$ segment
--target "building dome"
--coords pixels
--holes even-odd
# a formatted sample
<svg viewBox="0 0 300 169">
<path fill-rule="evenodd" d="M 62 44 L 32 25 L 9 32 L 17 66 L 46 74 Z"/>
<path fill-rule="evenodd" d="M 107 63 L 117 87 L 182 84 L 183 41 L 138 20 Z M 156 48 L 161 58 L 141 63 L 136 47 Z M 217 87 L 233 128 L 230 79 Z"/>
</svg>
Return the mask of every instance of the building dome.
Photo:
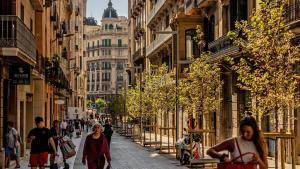
<svg viewBox="0 0 300 169">
<path fill-rule="evenodd" d="M 104 11 L 102 19 L 103 18 L 118 18 L 118 15 L 116 10 L 112 7 L 112 3 L 111 0 L 109 0 L 108 6 Z"/>
</svg>

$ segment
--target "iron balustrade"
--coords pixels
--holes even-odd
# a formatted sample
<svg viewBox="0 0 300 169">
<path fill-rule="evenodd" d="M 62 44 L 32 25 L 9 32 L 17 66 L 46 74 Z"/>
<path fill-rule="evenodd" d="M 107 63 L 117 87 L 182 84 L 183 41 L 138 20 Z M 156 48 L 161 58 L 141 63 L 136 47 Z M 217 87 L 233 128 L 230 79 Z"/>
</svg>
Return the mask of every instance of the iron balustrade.
<svg viewBox="0 0 300 169">
<path fill-rule="evenodd" d="M 18 48 L 36 62 L 36 51 L 37 47 L 35 38 L 33 34 L 29 29 L 18 16 L 5 15 L 1 15 L 0 18 L 0 47 L 3 48 Z"/>
<path fill-rule="evenodd" d="M 149 24 L 157 14 L 158 12 L 163 6 L 167 0 L 158 0 L 156 4 L 154 5 L 153 6 L 152 10 L 150 12 L 147 16 L 147 25 L 149 25 Z"/>
<path fill-rule="evenodd" d="M 296 2 L 287 6 L 286 9 L 286 14 L 285 18 L 287 23 L 298 21 L 300 21 L 300 1 Z"/>
<path fill-rule="evenodd" d="M 122 45 L 114 44 L 112 45 L 105 45 L 107 46 L 103 45 L 99 45 L 91 46 L 87 47 L 88 50 L 98 49 L 99 48 L 128 48 L 128 45 Z"/>
<path fill-rule="evenodd" d="M 157 49 L 167 41 L 172 38 L 172 34 L 157 34 L 156 39 L 154 40 L 147 46 L 146 51 L 146 56 L 148 56 L 154 51 Z M 164 30 L 163 31 L 167 32 L 172 31 L 171 27 L 169 27 Z"/>
<path fill-rule="evenodd" d="M 212 56 L 214 58 L 221 56 L 224 56 L 236 53 L 237 51 L 238 53 L 239 48 L 233 44 L 233 40 L 232 40 L 227 36 L 225 35 L 214 41 L 208 44 L 208 50 L 212 52 L 213 53 Z"/>
</svg>

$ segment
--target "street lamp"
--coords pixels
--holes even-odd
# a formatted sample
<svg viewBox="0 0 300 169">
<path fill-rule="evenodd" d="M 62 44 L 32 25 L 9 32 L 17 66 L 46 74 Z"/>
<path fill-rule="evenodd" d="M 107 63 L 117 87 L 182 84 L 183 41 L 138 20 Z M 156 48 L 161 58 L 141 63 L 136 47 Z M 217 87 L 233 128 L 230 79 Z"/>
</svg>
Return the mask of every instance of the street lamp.
<svg viewBox="0 0 300 169">
<path fill-rule="evenodd" d="M 179 31 L 178 29 L 175 31 L 156 31 L 152 33 L 157 34 L 172 34 L 172 43 L 173 43 L 172 48 L 172 56 L 174 59 L 174 38 L 173 34 L 174 35 L 178 36 L 176 38 L 177 49 L 176 52 L 176 78 L 175 82 L 176 84 L 176 105 L 175 109 L 176 113 L 176 140 L 178 140 L 179 136 L 179 107 L 178 90 L 179 72 Z"/>
</svg>

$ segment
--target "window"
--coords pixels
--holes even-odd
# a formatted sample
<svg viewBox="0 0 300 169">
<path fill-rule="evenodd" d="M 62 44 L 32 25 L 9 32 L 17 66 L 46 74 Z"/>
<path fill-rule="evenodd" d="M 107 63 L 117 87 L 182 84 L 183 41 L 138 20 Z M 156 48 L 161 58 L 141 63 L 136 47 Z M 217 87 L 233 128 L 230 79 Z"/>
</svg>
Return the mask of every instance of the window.
<svg viewBox="0 0 300 169">
<path fill-rule="evenodd" d="M 21 19 L 24 23 L 24 6 L 25 5 L 21 4 Z"/>
<path fill-rule="evenodd" d="M 103 62 L 102 64 L 102 68 L 103 70 L 107 70 L 111 69 L 111 63 L 109 62 Z"/>
<path fill-rule="evenodd" d="M 80 56 L 80 71 L 82 68 L 82 56 Z"/>
<path fill-rule="evenodd" d="M 95 50 L 94 52 L 93 50 L 92 55 L 94 57 Z"/>
<path fill-rule="evenodd" d="M 99 91 L 100 89 L 100 84 L 98 82 L 97 85 L 96 91 Z"/>
<path fill-rule="evenodd" d="M 166 24 L 166 28 L 168 28 L 170 23 L 170 18 L 168 14 L 166 17 L 165 24 Z"/>
<path fill-rule="evenodd" d="M 88 41 L 88 50 L 90 47 L 90 43 Z"/>
<path fill-rule="evenodd" d="M 117 81 L 123 81 L 123 75 L 122 74 L 118 74 L 117 77 Z"/>
<path fill-rule="evenodd" d="M 113 25 L 111 23 L 109 26 L 110 31 L 111 30 L 113 30 Z"/>
<path fill-rule="evenodd" d="M 94 83 L 92 83 L 91 87 L 91 91 L 94 91 Z"/>
<path fill-rule="evenodd" d="M 186 46 L 186 60 L 192 60 L 190 59 L 194 56 L 198 56 L 200 52 L 199 52 L 197 43 L 192 39 L 195 37 L 196 37 L 196 29 L 188 29 L 190 30 L 186 30 L 185 34 Z"/>
<path fill-rule="evenodd" d="M 96 81 L 95 80 L 95 75 L 96 74 L 92 73 L 92 82 Z"/>
<path fill-rule="evenodd" d="M 34 20 L 30 19 L 30 31 L 33 32 L 33 21 Z"/>
<path fill-rule="evenodd" d="M 105 54 L 104 52 L 105 52 L 104 48 L 102 51 L 102 56 L 106 55 Z"/>
<path fill-rule="evenodd" d="M 122 39 L 118 39 L 118 47 L 122 47 Z"/>
<path fill-rule="evenodd" d="M 108 39 L 108 45 L 110 48 L 111 44 L 111 39 Z"/>
<path fill-rule="evenodd" d="M 97 50 L 97 56 L 100 56 L 100 50 Z"/>
<path fill-rule="evenodd" d="M 99 40 L 97 40 L 97 41 L 97 45 L 99 48 L 100 44 Z"/>
<path fill-rule="evenodd" d="M 104 72 L 106 73 L 102 73 L 102 81 L 110 81 L 111 77 L 111 74 L 108 72 Z"/>
<path fill-rule="evenodd" d="M 92 47 L 94 48 L 94 40 L 92 43 Z"/>
<path fill-rule="evenodd" d="M 119 70 L 123 70 L 123 62 L 117 62 L 117 69 Z"/>
<path fill-rule="evenodd" d="M 120 49 L 118 51 L 118 56 L 122 56 L 122 51 L 124 50 Z"/>
<path fill-rule="evenodd" d="M 106 23 L 105 25 L 105 30 L 109 29 L 108 28 L 108 25 Z"/>
<path fill-rule="evenodd" d="M 229 6 L 223 6 L 222 15 L 222 20 L 223 26 L 222 24 L 223 35 L 226 35 L 228 33 L 229 29 Z"/>
<path fill-rule="evenodd" d="M 97 80 L 99 83 L 100 79 L 100 73 L 97 72 Z"/>
<path fill-rule="evenodd" d="M 108 49 L 108 55 L 111 56 L 111 51 L 112 50 Z"/>
</svg>

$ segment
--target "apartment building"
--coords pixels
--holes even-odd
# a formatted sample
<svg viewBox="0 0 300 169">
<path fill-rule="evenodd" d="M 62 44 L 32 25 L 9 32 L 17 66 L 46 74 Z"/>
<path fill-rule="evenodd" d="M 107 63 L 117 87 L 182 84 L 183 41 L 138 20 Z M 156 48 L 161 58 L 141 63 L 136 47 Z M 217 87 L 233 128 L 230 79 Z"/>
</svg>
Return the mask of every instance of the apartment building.
<svg viewBox="0 0 300 169">
<path fill-rule="evenodd" d="M 128 63 L 128 31 L 127 18 L 123 16 L 118 16 L 116 9 L 114 9 L 111 1 L 108 1 L 108 7 L 104 11 L 101 21 L 101 25 L 90 24 L 85 25 L 85 46 L 86 50 L 85 53 L 85 57 L 87 77 L 87 82 L 86 86 L 87 92 L 87 99 L 94 101 L 98 98 L 103 98 L 108 102 L 112 100 L 116 95 L 120 94 L 121 90 L 125 87 L 128 82 L 127 79 L 126 67 Z"/>
<path fill-rule="evenodd" d="M 241 20 L 249 20 L 253 10 L 259 6 L 259 2 L 251 0 L 226 0 L 220 1 L 198 0 L 129 0 L 129 16 L 130 20 L 129 24 L 130 40 L 130 54 L 133 64 L 137 65 L 141 63 L 148 69 L 150 64 L 158 65 L 164 63 L 168 65 L 170 69 L 176 69 L 178 62 L 179 77 L 183 77 L 181 73 L 185 67 L 189 65 L 191 56 L 199 55 L 200 51 L 197 44 L 192 39 L 196 34 L 196 26 L 200 25 L 204 33 L 204 37 L 206 44 L 203 50 L 208 50 L 212 52 L 211 61 L 220 60 L 229 55 L 234 55 L 239 56 L 239 50 L 226 35 L 230 31 L 234 30 L 235 22 Z M 221 68 L 223 72 L 221 76 L 224 83 L 221 95 L 222 100 L 220 104 L 220 110 L 214 113 L 213 118 L 207 119 L 205 117 L 197 119 L 199 124 L 202 124 L 201 128 L 205 126 L 216 131 L 215 135 L 217 142 L 239 134 L 239 122 L 246 111 L 250 110 L 251 106 L 251 99 L 248 92 L 240 89 L 236 86 L 237 76 L 228 69 L 229 65 L 223 64 Z M 296 35 L 294 42 L 299 44 L 300 30 L 299 26 L 300 18 L 300 4 L 299 0 L 291 0 L 287 10 L 287 23 L 290 28 Z M 300 136 L 299 127 L 299 123 L 295 123 L 294 130 L 296 136 Z M 300 139 L 296 140 L 297 148 L 297 154 L 300 155 Z M 179 128 L 185 127 L 185 123 L 179 122 Z M 295 117 L 299 119 L 299 113 L 295 110 Z M 270 149 L 274 149 L 274 144 L 269 143 Z M 186 117 L 178 117 L 185 122 Z M 205 123 L 208 119 L 210 121 L 209 126 Z M 212 143 L 205 143 L 209 146 Z M 275 153 L 270 152 L 271 155 Z"/>
<path fill-rule="evenodd" d="M 74 107 L 72 102 L 69 101 L 72 93 L 70 86 L 70 81 L 72 77 L 70 75 L 70 63 L 73 47 L 71 43 L 74 36 L 80 39 L 80 35 L 75 35 L 69 24 L 73 22 L 75 14 L 75 1 L 67 0 L 62 1 L 42 0 L 34 0 L 30 1 L 18 0 L 0 0 L 0 85 L 0 127 L 0 146 L 3 147 L 3 140 L 4 132 L 7 131 L 7 121 L 13 121 L 16 128 L 20 133 L 23 143 L 26 143 L 26 137 L 30 129 L 34 128 L 34 117 L 39 116 L 44 117 L 47 127 L 50 127 L 52 121 L 65 119 L 68 105 Z M 84 9 L 86 1 L 78 0 L 79 5 Z M 26 148 L 27 144 L 22 144 L 22 153 Z M 80 57 L 79 53 L 76 57 L 79 64 Z M 83 11 L 81 17 L 84 17 Z M 84 25 L 81 24 L 81 30 Z"/>
</svg>

